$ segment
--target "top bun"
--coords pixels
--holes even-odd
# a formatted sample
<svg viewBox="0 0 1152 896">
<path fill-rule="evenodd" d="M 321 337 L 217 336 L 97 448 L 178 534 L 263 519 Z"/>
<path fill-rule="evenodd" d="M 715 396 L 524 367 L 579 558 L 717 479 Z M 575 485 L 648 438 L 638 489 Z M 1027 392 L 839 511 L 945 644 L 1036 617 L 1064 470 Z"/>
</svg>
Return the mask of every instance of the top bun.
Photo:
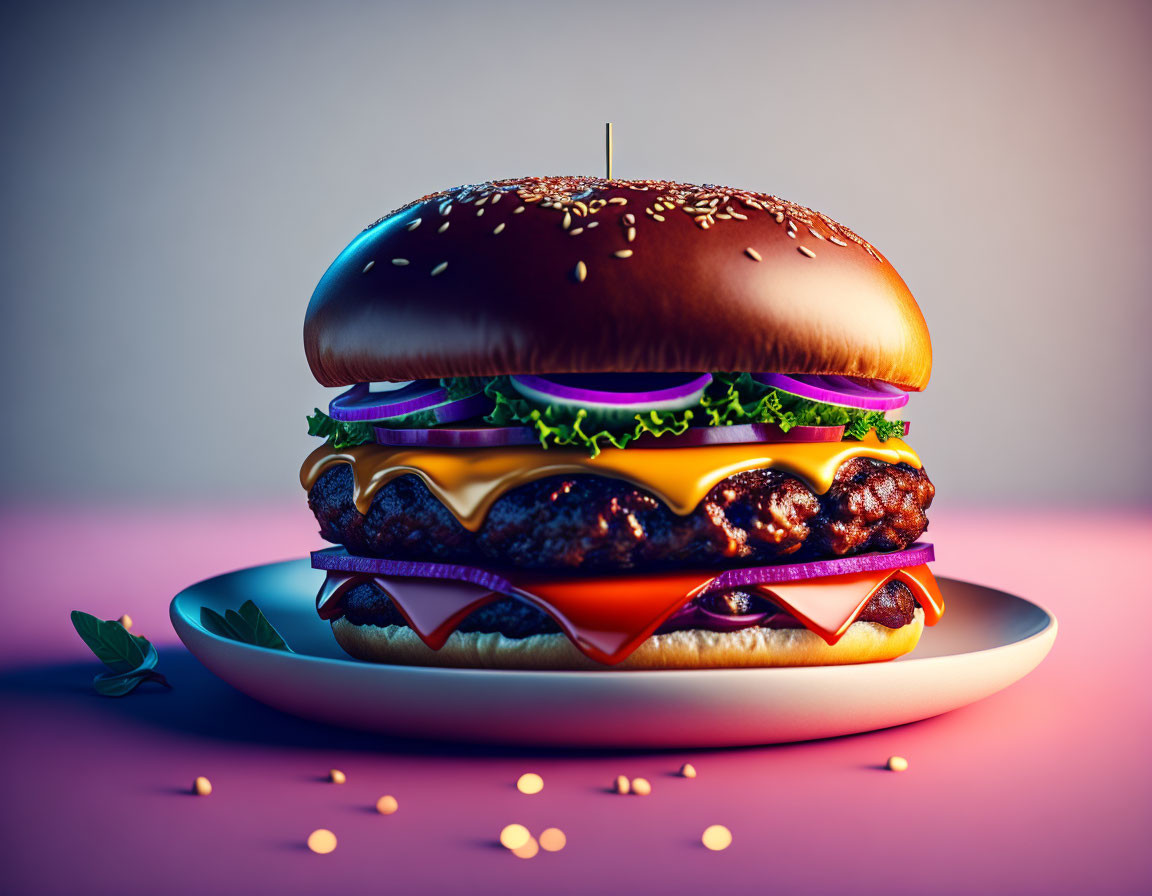
<svg viewBox="0 0 1152 896">
<path fill-rule="evenodd" d="M 881 380 L 908 390 L 923 390 L 931 373 L 931 347 L 925 320 L 908 288 L 888 261 L 866 241 L 825 215 L 769 195 L 716 186 L 578 177 L 519 178 L 460 187 L 424 197 L 378 221 L 355 238 L 324 274 L 309 303 L 304 328 L 305 352 L 316 379 L 324 386 L 443 377 L 533 373 L 739 371 L 846 375 Z"/>
</svg>

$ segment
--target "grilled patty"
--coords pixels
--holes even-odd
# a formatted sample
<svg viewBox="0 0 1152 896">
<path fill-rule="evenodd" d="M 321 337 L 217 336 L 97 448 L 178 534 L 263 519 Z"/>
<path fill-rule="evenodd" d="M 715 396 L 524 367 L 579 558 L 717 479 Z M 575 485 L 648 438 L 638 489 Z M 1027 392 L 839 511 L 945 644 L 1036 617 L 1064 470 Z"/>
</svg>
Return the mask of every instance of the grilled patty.
<svg viewBox="0 0 1152 896">
<path fill-rule="evenodd" d="M 495 502 L 479 532 L 469 532 L 414 474 L 397 477 L 378 490 L 365 516 L 353 504 L 351 467 L 340 463 L 323 472 L 307 496 L 324 539 L 344 546 L 352 553 L 402 559 L 554 570 L 613 571 L 744 565 L 829 558 L 870 551 L 905 549 L 925 531 L 934 487 L 922 469 L 858 457 L 841 465 L 828 492 L 819 496 L 798 478 L 771 469 L 736 474 L 718 483 L 689 516 L 679 516 L 658 499 L 622 480 L 592 475 L 546 477 L 508 491 Z"/>
<path fill-rule="evenodd" d="M 556 633 L 562 631 L 553 619 L 540 609 L 512 597 L 502 597 L 470 613 L 456 628 L 461 632 L 498 632 L 510 638 L 519 639 L 534 635 Z M 363 584 L 350 589 L 342 599 L 342 614 L 351 624 L 383 626 L 391 625 L 408 626 L 407 622 L 386 594 L 372 584 Z M 898 628 L 911 623 L 917 603 L 909 588 L 901 582 L 890 580 L 875 593 L 857 617 L 857 621 L 874 622 L 889 628 Z M 734 615 L 763 612 L 776 609 L 777 613 L 765 625 L 774 628 L 803 628 L 802 623 L 778 608 L 766 598 L 736 590 L 705 595 L 693 602 L 701 604 L 709 611 L 721 615 Z M 665 625 L 660 632 L 673 631 L 687 626 Z"/>
</svg>

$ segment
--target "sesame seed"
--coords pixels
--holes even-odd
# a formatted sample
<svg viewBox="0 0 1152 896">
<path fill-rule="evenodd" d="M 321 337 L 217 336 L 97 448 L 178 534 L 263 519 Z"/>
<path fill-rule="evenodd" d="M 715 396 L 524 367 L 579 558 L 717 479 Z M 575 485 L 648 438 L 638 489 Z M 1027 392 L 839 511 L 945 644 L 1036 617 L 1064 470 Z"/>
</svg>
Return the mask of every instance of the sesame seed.
<svg viewBox="0 0 1152 896">
<path fill-rule="evenodd" d="M 608 204 L 615 205 L 623 205 L 627 204 L 627 199 L 623 197 L 614 197 L 608 200 Z"/>
<path fill-rule="evenodd" d="M 652 216 L 656 221 L 663 222 L 665 221 L 665 217 L 659 214 L 653 214 Z"/>
<path fill-rule="evenodd" d="M 440 215 L 445 216 L 449 214 L 452 208 L 452 204 L 450 202 L 446 202 L 439 207 L 439 211 Z"/>
<path fill-rule="evenodd" d="M 665 210 L 664 204 L 657 202 L 652 205 L 655 212 L 661 212 Z"/>
<path fill-rule="evenodd" d="M 573 208 L 580 217 L 586 216 L 588 212 L 588 207 L 583 201 L 577 201 L 573 203 Z"/>
<path fill-rule="evenodd" d="M 405 258 L 391 258 L 391 263 L 396 266 L 405 266 L 409 264 L 409 260 Z"/>
<path fill-rule="evenodd" d="M 796 238 L 796 234 L 795 231 L 787 231 L 787 236 L 794 239 Z"/>
<path fill-rule="evenodd" d="M 585 226 L 589 229 L 597 227 L 599 222 L 595 221 L 591 221 L 586 225 Z"/>
<path fill-rule="evenodd" d="M 705 829 L 701 837 L 702 843 L 709 851 L 722 851 L 726 849 L 731 845 L 733 838 L 729 829 L 723 825 L 715 824 Z"/>
<path fill-rule="evenodd" d="M 527 828 L 519 824 L 510 824 L 501 829 L 499 836 L 499 841 L 501 845 L 510 850 L 519 848 L 525 844 L 532 838 Z"/>
<path fill-rule="evenodd" d="M 835 237 L 830 237 L 829 241 L 836 245 L 843 247 L 847 247 L 847 243 Z"/>
<path fill-rule="evenodd" d="M 575 236 L 583 233 L 584 229 L 583 227 L 578 227 L 569 231 L 569 236 Z"/>
<path fill-rule="evenodd" d="M 810 258 L 814 258 L 816 253 L 812 250 L 802 245 L 796 247 L 800 253 Z"/>
<path fill-rule="evenodd" d="M 784 222 L 784 214 L 781 212 L 777 212 L 775 215 L 775 219 L 778 224 Z"/>
<path fill-rule="evenodd" d="M 499 202 L 502 197 L 502 193 L 496 192 L 498 193 L 493 194 L 491 198 L 492 204 L 494 205 Z"/>
<path fill-rule="evenodd" d="M 479 199 L 475 204 L 478 206 L 482 206 L 488 201 L 489 197 L 487 195 Z"/>
<path fill-rule="evenodd" d="M 759 252 L 755 249 L 751 247 L 747 247 L 744 251 L 747 256 L 753 260 L 757 262 L 762 261 L 762 257 Z"/>
<path fill-rule="evenodd" d="M 787 224 L 788 229 L 792 231 L 797 230 L 796 224 L 793 220 L 789 220 Z"/>
<path fill-rule="evenodd" d="M 331 831 L 326 829 L 317 829 L 309 834 L 306 843 L 309 850 L 317 854 L 328 854 L 335 850 L 337 843 L 337 839 Z"/>
<path fill-rule="evenodd" d="M 730 220 L 732 216 L 728 214 L 724 213 L 717 213 L 715 216 L 716 219 L 721 220 Z"/>
<path fill-rule="evenodd" d="M 544 783 L 542 777 L 535 773 L 525 773 L 520 776 L 517 781 L 516 786 L 519 791 L 524 794 L 531 795 L 538 793 L 543 789 Z"/>
<path fill-rule="evenodd" d="M 567 230 L 571 226 L 572 220 L 572 215 L 566 211 L 562 220 L 562 225 L 563 229 Z"/>
<path fill-rule="evenodd" d="M 630 258 L 634 254 L 632 249 L 623 249 L 622 250 L 618 250 L 613 253 L 615 257 L 620 258 Z"/>
<path fill-rule="evenodd" d="M 476 213 L 478 217 L 483 215 L 485 210 L 484 208 L 479 208 Z"/>
<path fill-rule="evenodd" d="M 633 242 L 635 238 L 636 234 L 636 227 L 628 227 L 626 234 L 626 238 L 628 242 Z"/>
<path fill-rule="evenodd" d="M 362 273 L 367 274 L 374 266 L 376 261 L 371 260 L 362 268 Z"/>
<path fill-rule="evenodd" d="M 623 216 L 623 222 L 627 225 L 635 225 L 635 217 L 632 213 L 628 213 Z"/>
<path fill-rule="evenodd" d="M 577 282 L 584 282 L 587 275 L 587 267 L 584 261 L 579 261 L 574 268 L 573 275 Z"/>
<path fill-rule="evenodd" d="M 383 795 L 377 801 L 375 807 L 377 812 L 382 815 L 390 815 L 395 813 L 398 809 L 398 801 L 392 795 Z"/>
<path fill-rule="evenodd" d="M 519 214 L 524 212 L 527 206 L 522 205 L 517 207 L 517 208 L 513 210 L 512 214 Z"/>
<path fill-rule="evenodd" d="M 494 236 L 500 234 L 505 228 L 506 224 L 502 222 L 494 228 L 493 232 Z"/>
<path fill-rule="evenodd" d="M 416 218 L 407 225 L 406 226 L 406 230 L 410 231 L 414 230 L 421 224 L 422 220 L 420 217 Z"/>
<path fill-rule="evenodd" d="M 825 240 L 825 237 L 819 233 L 810 226 L 807 228 L 811 235 L 821 240 Z"/>
<path fill-rule="evenodd" d="M 437 233 L 443 233 L 450 227 L 450 222 L 443 222 L 437 230 Z"/>
<path fill-rule="evenodd" d="M 447 268 L 448 264 L 446 261 L 444 261 L 435 266 L 431 271 L 431 276 L 436 276 L 443 272 Z"/>
</svg>

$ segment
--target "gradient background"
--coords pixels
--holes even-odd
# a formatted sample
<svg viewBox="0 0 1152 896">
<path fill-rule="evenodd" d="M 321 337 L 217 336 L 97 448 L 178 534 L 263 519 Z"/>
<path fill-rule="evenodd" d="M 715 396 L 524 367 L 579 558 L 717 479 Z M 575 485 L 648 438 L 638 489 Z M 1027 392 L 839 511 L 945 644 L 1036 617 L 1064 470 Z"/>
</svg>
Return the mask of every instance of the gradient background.
<svg viewBox="0 0 1152 896">
<path fill-rule="evenodd" d="M 537 4 L 41 3 L 6 12 L 0 35 L 0 83 L 3 87 L 0 374 L 7 424 L 0 487 L 4 500 L 179 501 L 293 499 L 298 465 L 310 445 L 303 416 L 330 395 L 311 381 L 299 334 L 306 302 L 327 264 L 362 226 L 410 198 L 443 186 L 525 173 L 599 173 L 603 121 L 616 122 L 617 176 L 710 181 L 769 191 L 822 209 L 874 242 L 900 270 L 923 307 L 933 335 L 937 363 L 928 395 L 912 398 L 913 440 L 946 502 L 1152 504 L 1152 474 L 1148 465 L 1152 254 L 1152 8 L 1146 3 L 710 2 Z"/>
</svg>

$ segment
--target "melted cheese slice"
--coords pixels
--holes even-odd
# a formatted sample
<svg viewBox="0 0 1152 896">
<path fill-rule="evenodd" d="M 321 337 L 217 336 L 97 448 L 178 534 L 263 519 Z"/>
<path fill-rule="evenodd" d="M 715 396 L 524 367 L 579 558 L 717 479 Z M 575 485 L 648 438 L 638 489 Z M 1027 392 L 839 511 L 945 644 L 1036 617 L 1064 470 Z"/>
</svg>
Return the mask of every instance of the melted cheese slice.
<svg viewBox="0 0 1152 896">
<path fill-rule="evenodd" d="M 658 497 L 677 514 L 689 515 L 716 483 L 743 471 L 771 468 L 798 476 L 820 495 L 830 488 L 838 467 L 857 456 L 921 468 L 919 456 L 899 438 L 880 442 L 873 433 L 864 439 L 811 443 L 763 443 L 680 448 L 644 448 L 606 449 L 593 459 L 581 450 L 543 449 L 531 446 L 482 449 L 415 449 L 368 445 L 341 450 L 325 445 L 312 452 L 301 467 L 301 484 L 308 491 L 324 471 L 338 463 L 350 464 L 353 474 L 353 499 L 358 510 L 366 516 L 376 491 L 397 476 L 413 474 L 471 531 L 479 531 L 491 506 L 504 492 L 533 480 L 556 475 L 589 474 L 624 480 Z"/>
<path fill-rule="evenodd" d="M 597 662 L 613 665 L 624 660 L 683 605 L 708 588 L 715 574 L 687 571 L 652 575 L 556 579 L 517 577 L 508 592 L 550 615 L 581 652 Z M 836 644 L 877 590 L 892 578 L 905 582 L 924 611 L 926 625 L 936 625 L 944 610 L 943 598 L 927 566 L 830 576 L 793 582 L 753 586 L 830 644 Z M 497 598 L 497 593 L 483 586 L 453 580 L 349 573 L 332 571 L 316 599 L 321 617 L 330 619 L 339 614 L 338 599 L 343 592 L 361 582 L 372 581 L 386 593 L 417 635 L 434 651 L 442 647 L 454 629 L 470 613 Z"/>
</svg>

